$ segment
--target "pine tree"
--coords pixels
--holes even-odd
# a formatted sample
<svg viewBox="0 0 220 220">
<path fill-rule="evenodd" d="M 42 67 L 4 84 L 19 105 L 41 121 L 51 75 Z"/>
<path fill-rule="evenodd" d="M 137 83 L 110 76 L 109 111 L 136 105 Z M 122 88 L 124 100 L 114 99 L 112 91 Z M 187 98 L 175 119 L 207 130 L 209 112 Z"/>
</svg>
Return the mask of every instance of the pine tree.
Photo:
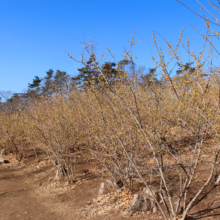
<svg viewBox="0 0 220 220">
<path fill-rule="evenodd" d="M 66 75 L 68 74 L 64 71 L 57 70 L 54 76 L 53 87 L 54 90 L 55 88 L 56 93 L 62 93 L 68 90 L 68 85 L 69 75 Z"/>
<path fill-rule="evenodd" d="M 141 86 L 142 87 L 150 86 L 158 84 L 160 84 L 160 82 L 156 77 L 156 68 L 150 68 L 148 73 L 146 74 L 141 74 L 140 79 L 141 77 L 141 82 L 139 83 Z"/>
<path fill-rule="evenodd" d="M 53 91 L 53 77 L 54 71 L 52 69 L 48 69 L 50 70 L 46 72 L 47 76 L 43 78 L 45 79 L 44 87 L 43 85 L 42 89 L 42 92 L 44 96 L 48 96 L 52 95 Z"/>
<path fill-rule="evenodd" d="M 180 67 L 179 68 L 176 72 L 177 75 L 180 75 L 184 73 L 182 72 L 186 72 L 190 74 L 194 73 L 196 69 L 194 68 L 196 67 L 192 67 L 192 66 L 194 62 L 187 62 L 186 64 L 182 64 L 182 65 L 179 63 L 176 64 Z"/>
<path fill-rule="evenodd" d="M 111 87 L 116 84 L 118 73 L 118 72 L 115 67 L 116 67 L 116 64 L 113 62 L 107 62 L 103 64 L 101 70 L 101 75 L 99 76 L 99 80 L 103 85 L 103 83 L 105 84 L 107 80 L 108 87 L 109 86 Z"/>
<path fill-rule="evenodd" d="M 92 54 L 90 57 L 89 61 L 87 61 L 86 66 L 82 68 L 78 69 L 79 73 L 76 77 L 72 78 L 76 83 L 78 86 L 78 88 L 86 90 L 93 88 L 98 86 L 99 80 L 99 75 L 100 75 L 97 67 L 98 63 L 96 61 L 95 54 Z"/>
<path fill-rule="evenodd" d="M 39 97 L 41 95 L 40 92 L 40 86 L 42 79 L 41 79 L 37 76 L 35 76 L 34 80 L 33 78 L 33 83 L 28 83 L 28 88 L 29 88 L 27 93 L 28 95 L 29 96 L 33 98 L 34 97 Z"/>
</svg>

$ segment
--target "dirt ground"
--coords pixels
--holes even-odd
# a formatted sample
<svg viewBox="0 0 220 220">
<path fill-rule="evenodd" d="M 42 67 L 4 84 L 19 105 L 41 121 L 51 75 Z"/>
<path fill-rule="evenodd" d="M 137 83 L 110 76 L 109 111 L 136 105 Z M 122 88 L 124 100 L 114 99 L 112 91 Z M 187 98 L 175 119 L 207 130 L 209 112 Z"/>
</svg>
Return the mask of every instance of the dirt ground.
<svg viewBox="0 0 220 220">
<path fill-rule="evenodd" d="M 32 161 L 32 163 L 20 164 L 15 165 L 5 164 L 0 165 L 0 220 L 10 220 L 19 219 L 26 220 L 31 219 L 35 220 L 40 219 L 83 219 L 81 214 L 76 211 L 82 205 L 83 197 L 93 198 L 92 193 L 88 194 L 82 191 L 83 187 L 74 194 L 72 192 L 73 190 L 68 186 L 67 188 L 63 182 L 61 187 L 59 187 L 54 184 L 49 182 L 51 174 L 55 172 L 51 166 L 48 166 L 44 163 L 38 165 Z M 82 184 L 86 187 L 86 183 Z"/>
<path fill-rule="evenodd" d="M 159 214 L 146 213 L 139 213 L 129 217 L 122 217 L 121 213 L 124 207 L 128 205 L 132 197 L 124 191 L 120 194 L 129 199 L 121 199 L 122 202 L 116 204 L 116 198 L 120 199 L 120 195 L 112 194 L 112 200 L 109 196 L 103 199 L 107 203 L 100 201 L 99 206 L 93 201 L 97 201 L 97 194 L 102 180 L 90 169 L 96 165 L 87 162 L 79 163 L 76 167 L 76 171 L 77 181 L 69 186 L 64 182 L 60 183 L 54 180 L 56 170 L 54 168 L 49 162 L 44 160 L 38 163 L 33 159 L 19 163 L 14 161 L 13 156 L 7 158 L 12 162 L 8 164 L 0 164 L 0 220 L 12 220 L 16 219 L 29 220 L 35 220 L 39 219 L 44 220 L 59 220 L 78 220 L 89 219 L 96 220 L 101 219 L 105 220 L 112 219 L 116 220 L 131 219 L 145 219 L 150 220 L 163 219 Z M 219 196 L 216 200 L 216 195 L 219 195 L 219 186 L 208 195 L 207 199 L 198 206 L 199 208 L 192 210 L 196 219 L 220 219 L 219 211 L 220 207 Z M 119 207 L 115 209 L 111 207 Z"/>
<path fill-rule="evenodd" d="M 29 179 L 34 177 L 27 173 L 21 168 L 8 168 L 0 166 L 0 204 L 1 208 L 0 217 L 1 220 L 5 219 L 57 219 L 60 217 L 57 213 L 52 211 L 48 209 L 42 204 L 41 200 L 37 199 L 33 194 L 35 186 L 28 184 Z"/>
<path fill-rule="evenodd" d="M 99 178 L 88 169 L 92 164 L 83 163 L 76 166 L 76 174 L 78 177 L 78 181 L 72 185 L 68 185 L 64 182 L 58 183 L 52 179 L 55 177 L 55 169 L 45 161 L 38 163 L 32 160 L 19 163 L 0 164 L 0 220 L 12 220 L 16 219 L 29 220 L 35 220 L 39 219 L 44 220 L 56 219 L 63 220 L 92 219 L 96 220 L 101 219 L 113 219 L 117 220 L 128 219 L 121 216 L 120 212 L 108 210 L 102 214 L 97 215 L 96 212 L 102 213 L 102 207 L 97 207 L 93 205 L 93 199 L 96 200 L 98 191 L 102 180 Z M 146 219 L 143 215 L 129 217 L 129 219 Z M 160 219 L 160 217 L 156 215 L 156 219 Z M 12 157 L 8 160 L 13 161 Z M 151 219 L 149 215 L 147 219 Z"/>
</svg>

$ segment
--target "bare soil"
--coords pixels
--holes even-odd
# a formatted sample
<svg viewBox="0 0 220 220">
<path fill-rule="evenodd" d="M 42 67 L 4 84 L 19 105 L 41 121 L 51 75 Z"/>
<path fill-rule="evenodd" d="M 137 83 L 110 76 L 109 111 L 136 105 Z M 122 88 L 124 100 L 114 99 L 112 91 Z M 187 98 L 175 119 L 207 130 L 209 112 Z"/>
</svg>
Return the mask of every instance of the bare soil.
<svg viewBox="0 0 220 220">
<path fill-rule="evenodd" d="M 16 219 L 29 220 L 35 220 L 39 219 L 44 220 L 56 219 L 75 220 L 92 219 L 96 220 L 101 219 L 112 219 L 116 220 L 131 219 L 155 219 L 162 219 L 161 214 L 143 213 L 137 213 L 132 216 L 126 218 L 121 216 L 121 212 L 130 201 L 132 197 L 125 193 L 127 191 L 120 191 L 118 195 L 112 193 L 111 196 L 103 197 L 103 201 L 97 202 L 97 196 L 100 185 L 102 181 L 92 170 L 98 169 L 95 164 L 84 161 L 76 165 L 76 180 L 73 184 L 67 185 L 64 181 L 58 182 L 54 180 L 56 169 L 46 160 L 38 162 L 34 159 L 25 160 L 21 163 L 15 162 L 12 156 L 7 158 L 12 163 L 6 164 L 0 164 L 0 220 L 12 220 Z M 204 197 L 205 199 L 198 203 L 191 211 L 195 219 L 220 219 L 220 195 L 219 191 L 220 187 L 217 186 L 215 189 L 207 189 L 200 198 Z M 120 193 L 128 199 L 121 199 L 121 202 L 115 201 L 120 199 Z M 192 188 L 192 191 L 197 190 Z M 209 191 L 211 192 L 206 195 Z"/>
<path fill-rule="evenodd" d="M 36 162 L 29 161 L 24 164 L 19 164 L 12 166 L 9 164 L 0 165 L 0 220 L 19 219 L 25 220 L 30 219 L 49 219 L 83 219 L 81 214 L 77 212 L 77 208 L 81 206 L 86 197 L 90 199 L 93 197 L 92 193 L 83 191 L 83 187 L 86 187 L 87 183 L 82 184 L 82 186 L 75 194 L 69 186 L 67 188 L 63 182 L 61 187 L 56 186 L 55 183 L 51 183 L 47 180 L 51 180 L 51 173 L 56 174 L 51 165 L 46 165 L 46 163 L 41 163 L 37 165 Z"/>
<path fill-rule="evenodd" d="M 77 181 L 75 183 L 68 185 L 63 181 L 59 182 L 53 180 L 55 176 L 55 171 L 54 167 L 45 161 L 38 163 L 34 160 L 30 160 L 15 164 L 12 156 L 6 159 L 13 162 L 8 164 L 0 164 L 0 220 L 12 220 L 16 219 L 29 220 L 45 219 L 46 220 L 66 219 L 67 220 L 71 219 L 75 220 L 80 219 L 95 219 L 93 220 L 102 219 L 128 219 L 122 217 L 119 212 L 114 211 L 98 215 L 95 212 L 101 209 L 93 204 L 93 199 L 97 199 L 97 194 L 101 183 L 101 179 L 97 177 L 94 173 L 90 172 L 90 168 L 95 166 L 90 163 L 84 162 L 77 165 L 76 170 Z M 146 218 L 134 216 L 131 219 L 144 219 Z"/>
</svg>

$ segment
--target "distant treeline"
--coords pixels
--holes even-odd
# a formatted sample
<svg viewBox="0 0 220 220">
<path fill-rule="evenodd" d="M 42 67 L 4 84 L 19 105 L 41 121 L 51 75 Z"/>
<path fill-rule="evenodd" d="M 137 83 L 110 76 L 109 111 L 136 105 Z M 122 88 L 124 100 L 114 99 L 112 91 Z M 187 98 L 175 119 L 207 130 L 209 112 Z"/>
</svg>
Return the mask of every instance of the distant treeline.
<svg viewBox="0 0 220 220">
<path fill-rule="evenodd" d="M 78 69 L 78 74 L 73 77 L 66 73 L 68 72 L 57 70 L 55 73 L 53 69 L 46 70 L 46 75 L 43 79 L 38 76 L 35 76 L 32 83 L 28 83 L 28 88 L 26 92 L 20 93 L 15 93 L 9 98 L 4 102 L 0 102 L 1 110 L 8 110 L 9 107 L 15 111 L 17 104 L 26 106 L 28 101 L 34 99 L 42 97 L 50 97 L 54 95 L 61 94 L 67 94 L 74 90 L 81 90 L 100 89 L 105 87 L 109 87 L 112 89 L 117 86 L 125 85 L 129 86 L 130 82 L 137 87 L 147 88 L 149 86 L 154 84 L 158 84 L 162 85 L 167 82 L 165 78 L 160 79 L 157 77 L 156 68 L 151 68 L 147 69 L 144 67 L 138 66 L 133 62 L 129 60 L 122 60 L 116 63 L 112 62 L 106 62 L 101 65 L 96 61 L 96 57 L 93 53 L 90 58 L 82 68 Z M 180 77 L 183 71 L 187 71 L 191 75 L 195 70 L 192 63 L 186 63 L 185 65 L 178 63 L 177 64 L 179 68 L 176 72 L 176 76 Z"/>
</svg>

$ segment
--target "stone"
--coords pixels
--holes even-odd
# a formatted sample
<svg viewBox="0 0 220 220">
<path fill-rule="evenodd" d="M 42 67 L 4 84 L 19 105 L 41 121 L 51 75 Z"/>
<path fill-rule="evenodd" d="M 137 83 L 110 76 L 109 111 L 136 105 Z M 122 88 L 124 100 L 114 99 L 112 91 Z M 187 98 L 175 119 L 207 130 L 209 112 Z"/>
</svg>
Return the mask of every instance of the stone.
<svg viewBox="0 0 220 220">
<path fill-rule="evenodd" d="M 157 206 L 156 202 L 154 198 L 155 197 L 158 202 L 159 202 L 160 198 L 160 192 L 156 187 L 150 186 L 151 191 L 147 188 L 145 188 L 141 191 L 135 194 L 131 203 L 128 208 L 124 211 L 123 210 L 122 216 L 131 216 L 134 212 L 141 211 L 150 211 L 154 213 L 158 212 L 157 211 Z M 153 196 L 154 194 L 154 197 Z"/>
<path fill-rule="evenodd" d="M 137 211 L 140 211 L 142 209 L 144 202 L 144 201 L 143 197 L 137 194 L 134 194 L 133 200 L 132 201 L 129 207 L 127 208 L 130 210 L 135 211 L 133 212 Z"/>
<path fill-rule="evenodd" d="M 131 216 L 134 212 L 141 211 L 150 211 L 154 213 L 158 210 L 157 209 L 154 200 L 145 198 L 139 194 L 134 194 L 133 200 L 132 201 L 128 208 L 124 211 L 123 210 L 122 216 L 126 217 L 127 216 Z"/>
<path fill-rule="evenodd" d="M 106 183 L 102 182 L 98 192 L 98 196 L 102 196 L 104 192 L 104 188 L 105 184 Z"/>
<path fill-rule="evenodd" d="M 151 200 L 149 199 L 144 199 L 144 203 L 141 209 L 143 211 L 149 211 L 151 208 Z"/>
<path fill-rule="evenodd" d="M 9 161 L 5 159 L 0 157 L 0 163 L 11 163 Z"/>
<path fill-rule="evenodd" d="M 5 149 L 2 149 L 0 155 L 0 156 L 4 155 L 5 151 Z"/>
<path fill-rule="evenodd" d="M 216 178 L 215 184 L 213 185 L 217 185 L 220 181 L 220 176 L 219 174 Z"/>
<path fill-rule="evenodd" d="M 112 180 L 106 180 L 106 185 L 107 185 L 112 188 L 116 190 L 120 188 L 119 187 L 116 183 L 111 181 Z"/>
<path fill-rule="evenodd" d="M 160 191 L 157 187 L 151 186 L 150 187 L 150 191 L 148 187 L 143 188 L 143 196 L 146 198 L 154 199 L 154 196 L 159 203 L 160 200 Z"/>
</svg>

